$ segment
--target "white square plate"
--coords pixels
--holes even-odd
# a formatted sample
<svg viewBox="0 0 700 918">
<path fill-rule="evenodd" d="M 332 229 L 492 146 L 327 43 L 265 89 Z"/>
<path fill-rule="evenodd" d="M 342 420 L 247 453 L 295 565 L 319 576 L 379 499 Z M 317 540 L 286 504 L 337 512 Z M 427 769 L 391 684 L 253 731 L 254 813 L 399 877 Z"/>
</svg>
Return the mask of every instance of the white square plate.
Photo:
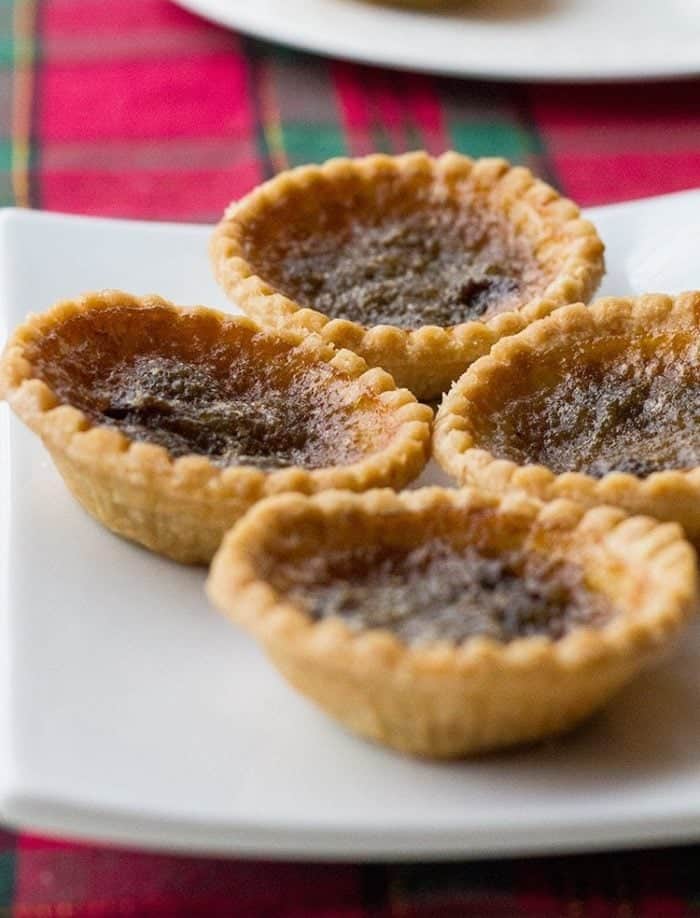
<svg viewBox="0 0 700 918">
<path fill-rule="evenodd" d="M 642 678 L 587 727 L 554 745 L 457 764 L 434 764 L 407 760 L 346 734 L 285 685 L 251 641 L 208 607 L 202 591 L 204 574 L 158 558 L 108 533 L 83 513 L 68 494 L 39 441 L 1 407 L 0 418 L 0 810 L 5 821 L 34 829 L 155 846 L 271 856 L 379 858 L 487 855 L 630 845 L 700 838 L 700 628 L 691 634 L 675 657 Z M 0 219 L 0 339 L 30 311 L 42 311 L 57 299 L 92 288 L 115 286 L 140 294 L 156 291 L 182 304 L 227 305 L 211 279 L 206 256 L 207 228 L 133 223 L 8 211 Z M 592 213 L 609 248 L 605 293 L 674 292 L 700 285 L 700 190 L 655 200 L 600 209 Z"/>
</svg>

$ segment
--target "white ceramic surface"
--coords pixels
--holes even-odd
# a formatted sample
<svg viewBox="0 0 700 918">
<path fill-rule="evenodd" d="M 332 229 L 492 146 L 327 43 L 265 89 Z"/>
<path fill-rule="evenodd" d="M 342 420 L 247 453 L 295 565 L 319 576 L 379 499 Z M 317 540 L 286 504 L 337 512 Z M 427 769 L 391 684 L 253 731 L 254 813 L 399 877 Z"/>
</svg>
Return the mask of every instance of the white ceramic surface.
<svg viewBox="0 0 700 918">
<path fill-rule="evenodd" d="M 208 607 L 202 592 L 204 573 L 164 561 L 106 532 L 73 502 L 39 442 L 0 405 L 0 815 L 12 824 L 65 834 L 112 839 L 140 845 L 297 857 L 396 858 L 571 850 L 700 838 L 700 666 L 700 628 L 694 631 L 674 658 L 642 678 L 585 729 L 552 745 L 459 764 L 435 764 L 406 760 L 345 733 L 286 686 L 250 640 Z M 155 290 L 184 304 L 227 305 L 210 278 L 206 255 L 207 228 L 122 222 L 9 211 L 0 216 L 0 334 L 56 299 L 95 287 L 118 286 L 139 294 Z M 673 292 L 700 284 L 696 242 L 700 226 L 699 191 L 600 210 L 593 213 L 608 246 L 609 271 L 603 292 L 642 292 L 648 285 Z"/>
<path fill-rule="evenodd" d="M 700 73 L 700 5 L 697 0 L 535 0 L 465 0 L 458 10 L 431 12 L 401 9 L 361 0 L 176 0 L 179 5 L 221 24 L 266 39 L 323 54 L 387 66 L 445 74 L 493 78 L 589 81 L 679 76 Z"/>
</svg>

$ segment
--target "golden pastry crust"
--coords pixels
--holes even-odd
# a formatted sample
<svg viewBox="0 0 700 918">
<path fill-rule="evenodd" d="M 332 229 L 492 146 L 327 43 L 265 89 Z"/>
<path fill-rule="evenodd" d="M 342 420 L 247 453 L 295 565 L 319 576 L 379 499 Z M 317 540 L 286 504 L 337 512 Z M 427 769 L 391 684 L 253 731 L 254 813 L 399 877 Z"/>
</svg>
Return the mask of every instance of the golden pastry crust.
<svg viewBox="0 0 700 918">
<path fill-rule="evenodd" d="M 311 493 L 328 488 L 365 489 L 379 485 L 401 488 L 420 473 L 428 457 L 430 433 L 430 409 L 417 403 L 409 391 L 397 389 L 386 372 L 368 369 L 357 355 L 333 348 L 314 335 L 301 342 L 297 336 L 263 332 L 248 318 L 230 316 L 203 307 L 181 309 L 156 296 L 137 298 L 118 291 L 102 291 L 58 304 L 44 314 L 30 317 L 11 337 L 0 365 L 0 391 L 18 416 L 41 437 L 73 494 L 91 514 L 113 531 L 180 562 L 208 563 L 226 531 L 260 498 L 286 491 Z M 193 346 L 192 322 L 201 325 L 203 346 L 216 341 L 219 331 L 242 336 L 240 346 L 269 357 L 266 347 L 306 366 L 321 367 L 330 385 L 342 387 L 362 402 L 362 418 L 372 419 L 372 424 L 360 430 L 363 453 L 351 464 L 316 468 L 288 467 L 265 471 L 250 465 L 218 465 L 205 455 L 172 455 L 164 446 L 138 440 L 102 424 L 59 398 L 38 373 L 33 361 L 38 347 L 76 318 L 108 323 L 115 310 L 123 317 L 115 348 L 121 348 L 132 330 L 136 342 L 140 320 L 157 311 L 162 321 L 150 337 L 157 342 L 176 342 L 179 331 L 188 326 L 187 346 Z M 103 339 L 109 332 L 97 327 Z"/>
<path fill-rule="evenodd" d="M 620 359 L 647 365 L 659 354 L 668 355 L 670 369 L 676 354 L 678 361 L 688 360 L 687 348 L 694 347 L 700 325 L 700 292 L 689 292 L 678 296 L 648 295 L 637 298 L 603 298 L 587 308 L 580 303 L 565 307 L 513 337 L 498 343 L 489 355 L 476 362 L 453 387 L 437 413 L 434 435 L 434 454 L 442 467 L 464 484 L 473 484 L 498 493 L 515 489 L 547 501 L 564 496 L 588 506 L 613 504 L 633 513 L 641 513 L 680 523 L 692 541 L 700 540 L 700 468 L 666 469 L 642 477 L 614 470 L 599 478 L 575 470 L 557 474 L 546 465 L 518 463 L 507 458 L 498 458 L 486 447 L 486 426 L 497 414 L 499 397 L 522 397 L 548 383 L 549 368 L 557 364 L 577 372 L 613 347 Z"/>
<path fill-rule="evenodd" d="M 604 273 L 603 245 L 591 223 L 580 218 L 579 209 L 523 167 L 512 167 L 503 159 L 474 159 L 451 152 L 435 159 L 421 152 L 392 157 L 378 154 L 359 159 L 337 159 L 284 172 L 229 207 L 212 240 L 211 253 L 216 277 L 231 299 L 263 325 L 318 332 L 326 340 L 360 354 L 371 366 L 382 366 L 420 399 L 427 400 L 440 396 L 471 362 L 487 352 L 497 339 L 514 333 L 563 304 L 590 298 Z M 532 256 L 542 275 L 542 283 L 517 310 L 495 315 L 487 321 L 473 320 L 450 326 L 430 325 L 408 328 L 384 324 L 367 325 L 330 316 L 311 308 L 303 308 L 267 281 L 251 249 L 252 241 L 262 239 L 259 250 L 263 255 L 267 240 L 289 221 L 302 219 L 325 226 L 333 222 L 332 214 L 326 221 L 324 206 L 352 200 L 380 216 L 385 212 L 387 194 L 400 202 L 399 207 L 429 203 L 438 214 L 447 201 L 465 214 L 486 213 L 490 220 L 501 220 Z"/>
<path fill-rule="evenodd" d="M 212 564 L 207 589 L 213 603 L 257 638 L 290 683 L 355 732 L 405 752 L 423 756 L 456 757 L 542 738 L 568 729 L 592 713 L 664 646 L 693 611 L 697 591 L 694 553 L 678 526 L 626 515 L 613 507 L 587 510 L 567 500 L 546 504 L 518 494 L 500 498 L 469 489 L 428 488 L 398 495 L 385 489 L 359 495 L 331 492 L 309 498 L 292 494 L 262 502 L 226 536 Z M 468 544 L 488 545 L 491 551 L 506 551 L 516 545 L 582 565 L 589 590 L 607 596 L 616 614 L 602 628 L 578 627 L 556 640 L 537 635 L 502 643 L 481 636 L 459 644 L 440 641 L 410 646 L 388 631 L 371 628 L 353 630 L 337 616 L 316 621 L 271 584 L 268 572 L 284 561 L 296 566 L 336 548 L 414 545 L 433 537 L 449 538 L 451 533 Z"/>
</svg>

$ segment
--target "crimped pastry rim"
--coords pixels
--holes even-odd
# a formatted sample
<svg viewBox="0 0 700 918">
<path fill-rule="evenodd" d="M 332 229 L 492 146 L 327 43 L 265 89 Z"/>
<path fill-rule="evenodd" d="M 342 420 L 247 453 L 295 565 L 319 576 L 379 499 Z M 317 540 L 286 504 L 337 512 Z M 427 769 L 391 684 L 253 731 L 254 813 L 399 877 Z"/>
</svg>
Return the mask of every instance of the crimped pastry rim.
<svg viewBox="0 0 700 918">
<path fill-rule="evenodd" d="M 674 297 L 662 294 L 648 294 L 637 297 L 608 297 L 599 299 L 589 307 L 581 303 L 564 306 L 512 337 L 498 342 L 490 352 L 475 363 L 456 381 L 439 408 L 434 426 L 433 453 L 441 467 L 464 484 L 475 484 L 488 489 L 516 489 L 543 500 L 565 497 L 580 501 L 588 505 L 627 502 L 633 499 L 651 508 L 658 497 L 677 491 L 687 495 L 691 489 L 700 503 L 700 467 L 686 470 L 661 470 L 643 478 L 629 473 L 613 471 L 599 478 L 580 472 L 556 473 L 544 465 L 535 463 L 520 465 L 512 460 L 496 458 L 490 451 L 481 447 L 470 423 L 473 395 L 488 384 L 494 370 L 510 363 L 519 353 L 551 350 L 597 334 L 615 334 L 621 337 L 649 334 L 652 328 L 658 331 L 687 328 L 689 318 L 696 327 L 700 316 L 700 292 L 688 291 Z"/>
<path fill-rule="evenodd" d="M 592 223 L 582 218 L 578 207 L 522 166 L 512 166 L 503 158 L 474 159 L 450 151 L 435 159 L 422 151 L 394 156 L 375 154 L 360 158 L 334 158 L 320 165 L 306 165 L 278 174 L 229 207 L 211 239 L 210 252 L 216 278 L 229 297 L 245 311 L 266 324 L 282 325 L 320 333 L 324 339 L 362 354 L 386 351 L 388 364 L 402 357 L 414 363 L 429 361 L 448 348 L 470 360 L 484 353 L 500 338 L 511 335 L 562 304 L 589 299 L 603 274 L 603 246 Z M 411 330 L 388 324 L 366 326 L 349 320 L 330 317 L 310 307 L 302 307 L 266 282 L 246 257 L 241 242 L 247 222 L 256 219 L 273 201 L 284 198 L 290 191 L 317 190 L 320 179 L 330 183 L 354 171 L 367 182 L 389 171 L 409 177 L 414 173 L 457 179 L 470 177 L 481 191 L 489 189 L 500 194 L 499 209 L 514 226 L 513 209 L 525 209 L 544 234 L 537 244 L 548 253 L 545 258 L 535 251 L 535 259 L 542 265 L 566 252 L 558 271 L 543 292 L 516 311 L 497 314 L 485 322 L 472 320 L 452 326 L 425 325 Z"/>
<path fill-rule="evenodd" d="M 417 475 L 428 458 L 431 410 L 418 403 L 406 389 L 397 389 L 390 375 L 367 366 L 356 354 L 335 349 L 315 336 L 301 337 L 287 331 L 268 332 L 246 316 L 233 316 L 204 306 L 180 307 L 157 295 L 137 297 L 119 290 L 102 290 L 59 302 L 43 314 L 32 314 L 12 333 L 0 362 L 0 394 L 24 423 L 41 436 L 51 451 L 64 452 L 92 469 L 138 481 L 151 481 L 159 493 L 208 501 L 242 498 L 257 500 L 271 494 L 293 490 L 311 493 L 330 487 L 366 488 L 386 479 L 394 470 L 415 465 Z M 39 337 L 73 316 L 89 311 L 119 307 L 148 308 L 153 306 L 172 311 L 175 316 L 200 314 L 271 336 L 343 371 L 352 379 L 362 382 L 398 420 L 397 429 L 386 447 L 352 464 L 308 470 L 297 466 L 265 471 L 249 465 L 215 466 L 207 457 L 191 454 L 173 458 L 165 447 L 129 438 L 125 433 L 93 422 L 79 409 L 60 402 L 48 385 L 33 375 L 31 364 L 24 356 L 24 344 Z"/>
<path fill-rule="evenodd" d="M 398 493 L 384 489 L 355 494 L 333 490 L 309 497 L 294 494 L 278 496 L 259 503 L 225 537 L 212 563 L 206 587 L 211 602 L 266 645 L 282 644 L 310 657 L 332 663 L 334 659 L 353 661 L 370 667 L 406 671 L 416 675 L 462 674 L 536 671 L 545 660 L 567 672 L 592 665 L 650 651 L 665 642 L 694 610 L 697 593 L 696 555 L 677 523 L 661 523 L 649 517 L 633 516 L 609 505 L 588 508 L 567 499 L 546 503 L 522 494 L 492 495 L 474 488 L 450 489 L 430 487 Z M 315 621 L 259 577 L 253 562 L 249 559 L 262 535 L 291 509 L 318 508 L 327 518 L 345 510 L 362 508 L 367 515 L 389 515 L 396 510 L 440 512 L 440 506 L 494 509 L 524 518 L 532 525 L 544 525 L 584 540 L 610 540 L 618 554 L 623 551 L 628 568 L 637 562 L 646 573 L 664 570 L 664 577 L 653 579 L 657 592 L 663 590 L 664 601 L 647 602 L 653 613 L 619 612 L 601 628 L 577 626 L 557 641 L 546 636 L 518 637 L 507 643 L 480 636 L 469 638 L 459 645 L 445 640 L 411 646 L 389 631 L 377 628 L 353 630 L 337 617 Z M 235 597 L 235 611 L 231 605 L 231 596 Z"/>
</svg>

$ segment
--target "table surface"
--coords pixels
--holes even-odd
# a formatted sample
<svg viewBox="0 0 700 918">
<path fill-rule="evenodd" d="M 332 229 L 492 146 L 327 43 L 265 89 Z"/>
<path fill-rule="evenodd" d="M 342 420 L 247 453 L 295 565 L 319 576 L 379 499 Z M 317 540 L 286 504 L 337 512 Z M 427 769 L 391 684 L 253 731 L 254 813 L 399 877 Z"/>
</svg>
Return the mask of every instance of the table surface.
<svg viewBox="0 0 700 918">
<path fill-rule="evenodd" d="M 228 202 L 282 168 L 338 155 L 423 148 L 435 153 L 451 147 L 475 155 L 502 155 L 525 164 L 584 206 L 671 192 L 700 185 L 700 111 L 697 81 L 642 85 L 585 87 L 488 83 L 403 74 L 304 55 L 221 30 L 161 0 L 0 0 L 0 203 L 62 211 L 150 219 L 213 221 Z M 700 860 L 697 847 L 617 854 L 427 865 L 333 865 L 277 863 L 150 854 L 51 840 L 25 834 L 0 833 L 0 916 L 227 915 L 333 918 L 460 916 L 561 916 L 677 918 L 700 914 Z"/>
</svg>

